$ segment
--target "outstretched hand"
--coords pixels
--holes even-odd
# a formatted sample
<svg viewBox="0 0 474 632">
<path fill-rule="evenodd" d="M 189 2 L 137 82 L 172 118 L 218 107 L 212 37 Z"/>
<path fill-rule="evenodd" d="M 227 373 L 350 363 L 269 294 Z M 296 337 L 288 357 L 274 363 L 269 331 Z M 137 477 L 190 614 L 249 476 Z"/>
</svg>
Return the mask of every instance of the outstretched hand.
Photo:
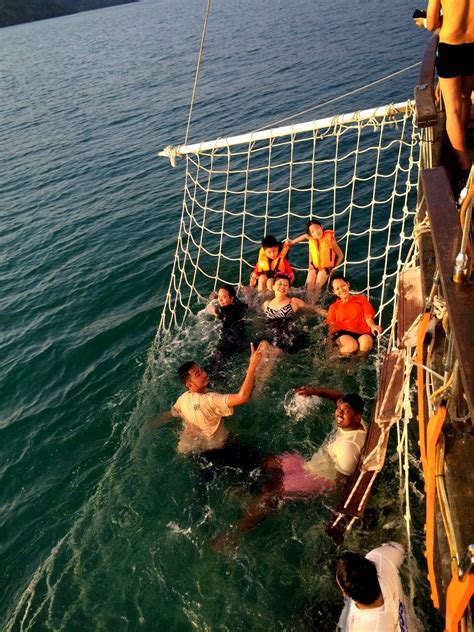
<svg viewBox="0 0 474 632">
<path fill-rule="evenodd" d="M 299 395 L 303 395 L 301 396 L 307 397 L 315 395 L 315 388 L 313 387 L 304 385 L 295 389 L 295 392 Z"/>
<path fill-rule="evenodd" d="M 250 345 L 251 354 L 249 364 L 250 365 L 255 367 L 259 365 L 263 357 L 264 352 L 268 343 L 265 344 L 265 341 L 261 341 L 256 349 L 252 342 Z"/>
</svg>

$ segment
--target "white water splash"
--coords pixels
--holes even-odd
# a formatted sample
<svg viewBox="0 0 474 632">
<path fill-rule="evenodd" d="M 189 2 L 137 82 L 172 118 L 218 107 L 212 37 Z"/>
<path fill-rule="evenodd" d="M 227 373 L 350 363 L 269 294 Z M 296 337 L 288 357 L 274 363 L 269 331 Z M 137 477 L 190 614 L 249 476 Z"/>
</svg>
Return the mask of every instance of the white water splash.
<svg viewBox="0 0 474 632">
<path fill-rule="evenodd" d="M 316 396 L 309 396 L 309 397 L 297 394 L 293 391 L 289 391 L 286 395 L 284 401 L 284 407 L 288 416 L 295 421 L 299 421 L 305 418 L 312 413 L 314 413 L 321 403 L 322 399 Z"/>
</svg>

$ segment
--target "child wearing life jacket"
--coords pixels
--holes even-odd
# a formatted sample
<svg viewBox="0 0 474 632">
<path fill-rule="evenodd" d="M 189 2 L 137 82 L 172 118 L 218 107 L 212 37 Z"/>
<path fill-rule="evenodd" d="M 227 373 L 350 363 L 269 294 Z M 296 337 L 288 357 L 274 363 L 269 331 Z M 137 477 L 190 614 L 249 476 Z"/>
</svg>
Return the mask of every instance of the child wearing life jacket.
<svg viewBox="0 0 474 632">
<path fill-rule="evenodd" d="M 293 284 L 295 277 L 294 273 L 286 257 L 288 253 L 289 247 L 289 243 L 281 244 L 273 235 L 268 235 L 263 238 L 257 262 L 250 278 L 250 287 L 257 287 L 259 292 L 263 292 L 267 289 L 272 291 L 273 285 L 273 277 L 278 273 L 285 274 Z"/>
<path fill-rule="evenodd" d="M 309 241 L 309 266 L 306 284 L 307 286 L 308 299 L 314 301 L 318 300 L 322 287 L 326 284 L 332 270 L 340 265 L 344 259 L 344 255 L 337 243 L 333 231 L 324 229 L 319 221 L 312 219 L 306 223 L 306 232 L 301 236 L 287 242 L 289 246 L 305 241 Z"/>
</svg>

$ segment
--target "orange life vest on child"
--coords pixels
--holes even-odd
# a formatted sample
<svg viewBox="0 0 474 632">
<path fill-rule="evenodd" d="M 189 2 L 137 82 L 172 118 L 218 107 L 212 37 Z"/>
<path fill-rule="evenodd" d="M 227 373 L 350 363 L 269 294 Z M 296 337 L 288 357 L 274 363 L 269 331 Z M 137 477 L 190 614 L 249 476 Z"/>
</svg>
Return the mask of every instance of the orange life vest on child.
<svg viewBox="0 0 474 632">
<path fill-rule="evenodd" d="M 334 246 L 335 242 L 334 232 L 330 230 L 325 230 L 322 236 L 319 240 L 309 239 L 309 250 L 312 264 L 316 269 L 333 268 L 336 260 L 336 254 Z"/>
<path fill-rule="evenodd" d="M 261 247 L 259 252 L 257 264 L 255 270 L 256 273 L 259 274 L 269 271 L 276 271 L 284 273 L 288 273 L 288 265 L 285 265 L 285 258 L 290 247 L 286 244 L 282 246 L 282 247 L 279 253 L 275 259 L 271 260 L 267 256 L 263 247 Z"/>
</svg>

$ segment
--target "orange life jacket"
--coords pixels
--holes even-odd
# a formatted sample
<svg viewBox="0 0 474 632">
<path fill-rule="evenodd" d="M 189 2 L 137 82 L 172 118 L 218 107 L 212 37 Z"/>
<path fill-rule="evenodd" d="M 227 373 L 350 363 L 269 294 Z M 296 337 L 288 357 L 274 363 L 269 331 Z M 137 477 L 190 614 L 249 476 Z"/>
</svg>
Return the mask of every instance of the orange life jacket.
<svg viewBox="0 0 474 632">
<path fill-rule="evenodd" d="M 336 253 L 334 248 L 335 240 L 333 231 L 329 230 L 325 230 L 321 238 L 317 241 L 311 238 L 309 241 L 309 250 L 312 264 L 316 269 L 333 268 L 336 260 Z"/>
<path fill-rule="evenodd" d="M 266 272 L 270 270 L 285 273 L 286 271 L 286 267 L 284 261 L 290 247 L 286 244 L 282 246 L 280 251 L 276 258 L 271 261 L 265 253 L 264 247 L 260 248 L 256 269 L 257 273 L 260 274 Z"/>
</svg>

